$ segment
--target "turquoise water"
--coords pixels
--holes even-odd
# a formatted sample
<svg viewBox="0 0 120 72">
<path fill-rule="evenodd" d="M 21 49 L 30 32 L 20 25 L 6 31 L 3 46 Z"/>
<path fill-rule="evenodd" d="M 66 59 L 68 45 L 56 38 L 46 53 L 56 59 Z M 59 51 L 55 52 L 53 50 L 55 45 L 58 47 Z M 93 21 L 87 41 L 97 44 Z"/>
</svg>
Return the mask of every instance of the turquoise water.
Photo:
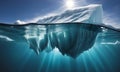
<svg viewBox="0 0 120 72">
<path fill-rule="evenodd" d="M 120 32 L 105 28 L 101 28 L 100 26 L 92 25 L 85 25 L 81 24 L 81 25 L 76 24 L 66 25 L 62 24 L 64 25 L 41 25 L 43 26 L 33 25 L 18 26 L 8 25 L 10 26 L 4 25 L 0 25 L 0 69 L 1 71 L 0 72 L 119 72 L 120 62 Z M 30 38 L 32 36 L 40 36 L 39 32 L 46 36 L 45 34 L 47 33 L 49 38 L 51 37 L 50 39 L 47 39 L 52 41 L 53 44 L 42 49 L 44 49 L 42 52 L 41 50 L 38 56 L 32 47 L 31 49 L 29 37 Z M 35 48 L 39 48 L 36 42 L 33 42 Z M 54 40 L 55 36 L 61 43 L 57 44 L 56 43 L 58 40 Z M 51 35 L 51 33 L 55 33 L 54 37 L 52 38 Z M 46 49 L 50 50 L 48 48 L 52 46 L 51 50 L 47 52 Z M 77 53 L 77 57 L 74 58 L 73 55 Z M 63 34 L 64 32 L 66 36 L 64 37 L 60 35 L 65 35 Z M 69 53 L 69 48 L 72 49 L 72 52 L 70 51 Z M 70 41 L 68 37 L 72 37 Z M 73 46 L 74 47 L 73 50 L 71 47 Z M 66 54 L 62 54 L 63 51 Z M 90 44 L 92 41 L 92 45 Z M 52 43 L 49 41 L 50 44 Z M 77 48 L 80 47 L 81 49 Z M 60 33 L 60 34 L 57 33 L 61 32 Z M 55 43 L 55 48 L 54 45 Z M 83 49 L 86 48 L 88 49 Z M 62 49 L 61 51 L 59 50 Z M 37 32 L 36 30 L 37 28 Z M 85 41 L 84 39 L 85 37 Z"/>
</svg>

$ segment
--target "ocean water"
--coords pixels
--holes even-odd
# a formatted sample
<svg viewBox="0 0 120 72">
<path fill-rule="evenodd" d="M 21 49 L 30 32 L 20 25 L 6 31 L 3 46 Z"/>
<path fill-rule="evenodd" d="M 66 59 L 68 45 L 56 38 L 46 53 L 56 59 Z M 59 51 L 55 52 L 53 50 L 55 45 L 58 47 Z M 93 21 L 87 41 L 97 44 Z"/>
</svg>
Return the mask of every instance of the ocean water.
<svg viewBox="0 0 120 72">
<path fill-rule="evenodd" d="M 90 24 L 74 23 L 64 24 L 66 23 L 62 24 L 46 24 L 39 25 L 35 24 L 21 25 L 5 25 L 1 24 L 0 27 L 0 72 L 120 72 L 120 32 L 116 30 L 112 30 L 112 29 L 97 25 Z"/>
</svg>

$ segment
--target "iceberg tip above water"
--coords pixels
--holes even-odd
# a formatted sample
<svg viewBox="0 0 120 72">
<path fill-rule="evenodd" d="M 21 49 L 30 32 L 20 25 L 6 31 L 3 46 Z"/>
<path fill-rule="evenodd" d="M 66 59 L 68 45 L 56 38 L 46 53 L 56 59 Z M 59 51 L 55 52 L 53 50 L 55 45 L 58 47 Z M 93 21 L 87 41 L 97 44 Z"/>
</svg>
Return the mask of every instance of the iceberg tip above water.
<svg viewBox="0 0 120 72">
<path fill-rule="evenodd" d="M 44 23 L 67 23 L 71 22 L 72 23 L 76 22 L 85 23 L 99 24 L 103 24 L 102 17 L 102 13 L 103 9 L 102 11 L 102 5 L 98 4 L 93 4 L 91 5 L 85 6 L 77 8 L 75 8 L 70 10 L 66 10 L 63 12 L 62 13 L 50 16 L 46 16 L 40 19 L 39 19 L 37 23 L 41 23 L 39 24 Z"/>
</svg>

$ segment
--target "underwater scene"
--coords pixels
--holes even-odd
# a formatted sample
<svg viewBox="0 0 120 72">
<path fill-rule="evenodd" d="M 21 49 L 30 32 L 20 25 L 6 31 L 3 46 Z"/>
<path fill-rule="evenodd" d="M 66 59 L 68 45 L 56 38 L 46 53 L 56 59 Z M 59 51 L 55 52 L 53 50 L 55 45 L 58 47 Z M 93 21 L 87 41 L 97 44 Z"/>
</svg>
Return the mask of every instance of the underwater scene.
<svg viewBox="0 0 120 72">
<path fill-rule="evenodd" d="M 120 70 L 120 30 L 114 29 L 111 28 L 113 27 L 106 27 L 106 26 L 83 23 L 71 23 L 45 24 L 29 23 L 31 24 L 20 25 L 4 24 L 0 24 L 0 65 L 2 69 L 2 72 L 119 72 Z"/>
</svg>

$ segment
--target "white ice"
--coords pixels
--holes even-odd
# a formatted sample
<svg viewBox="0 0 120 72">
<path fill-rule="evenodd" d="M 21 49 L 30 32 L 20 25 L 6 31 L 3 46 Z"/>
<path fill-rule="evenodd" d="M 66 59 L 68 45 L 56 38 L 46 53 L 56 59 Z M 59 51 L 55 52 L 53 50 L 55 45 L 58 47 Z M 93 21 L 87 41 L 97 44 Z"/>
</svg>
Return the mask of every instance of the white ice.
<svg viewBox="0 0 120 72">
<path fill-rule="evenodd" d="M 37 23 L 62 23 L 77 22 L 86 23 L 99 24 L 103 24 L 102 18 L 102 14 L 103 10 L 102 11 L 102 6 L 98 4 L 92 4 L 94 5 L 90 5 L 82 7 L 76 8 L 69 10 L 67 10 L 59 14 L 54 15 L 50 16 L 46 16 L 40 19 L 39 19 Z"/>
</svg>

